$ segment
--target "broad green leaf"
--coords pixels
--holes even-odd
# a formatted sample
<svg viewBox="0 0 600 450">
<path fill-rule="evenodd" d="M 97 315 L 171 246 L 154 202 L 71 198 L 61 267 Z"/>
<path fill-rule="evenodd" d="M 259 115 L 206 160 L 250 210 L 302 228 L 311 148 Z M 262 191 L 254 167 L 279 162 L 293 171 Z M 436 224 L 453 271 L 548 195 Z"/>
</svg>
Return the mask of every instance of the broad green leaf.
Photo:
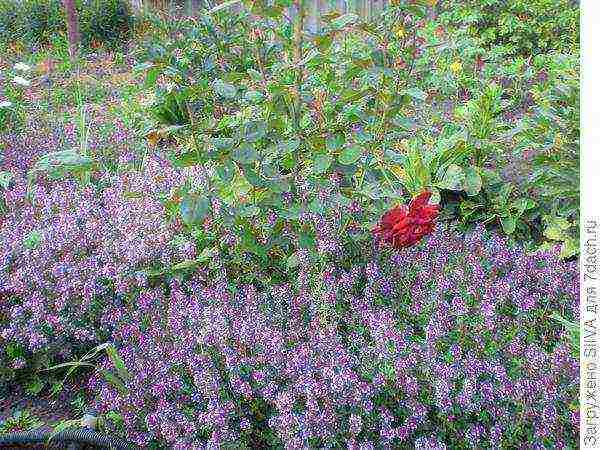
<svg viewBox="0 0 600 450">
<path fill-rule="evenodd" d="M 331 152 L 331 151 L 335 151 L 341 148 L 344 144 L 345 140 L 344 136 L 340 134 L 336 134 L 331 136 L 327 138 L 326 145 L 327 150 Z"/>
<path fill-rule="evenodd" d="M 516 228 L 516 220 L 514 217 L 508 216 L 510 217 L 505 217 L 501 218 L 501 222 L 502 228 L 505 233 L 511 235 L 509 234 L 515 233 L 514 232 Z"/>
<path fill-rule="evenodd" d="M 278 151 L 285 154 L 290 153 L 295 151 L 299 148 L 300 144 L 300 141 L 296 139 L 289 139 L 291 140 L 284 141 L 280 141 L 277 145 L 277 147 Z"/>
<path fill-rule="evenodd" d="M 203 220 L 207 217 L 211 209 L 211 203 L 208 197 L 197 194 L 186 194 L 180 204 L 180 213 L 183 220 L 188 226 L 201 224 Z"/>
<path fill-rule="evenodd" d="M 465 175 L 464 188 L 465 191 L 468 196 L 472 196 L 476 195 L 481 191 L 482 185 L 482 179 L 477 168 L 473 167 L 469 167 L 464 170 Z"/>
<path fill-rule="evenodd" d="M 236 97 L 237 91 L 236 87 L 220 79 L 214 79 L 212 86 L 215 92 L 220 96 L 226 99 L 232 99 Z"/>
<path fill-rule="evenodd" d="M 262 177 L 250 166 L 244 166 L 242 169 L 244 176 L 249 183 L 253 186 L 258 188 L 262 188 L 266 186 L 266 180 Z"/>
<path fill-rule="evenodd" d="M 252 205 L 248 206 L 246 206 L 239 209 L 238 215 L 241 217 L 253 217 L 259 214 L 260 212 L 260 208 L 256 206 Z"/>
<path fill-rule="evenodd" d="M 263 93 L 259 91 L 254 90 L 250 90 L 245 93 L 244 98 L 247 102 L 255 104 L 257 104 L 263 101 L 265 97 Z"/>
<path fill-rule="evenodd" d="M 448 167 L 441 181 L 437 185 L 439 188 L 444 189 L 458 191 L 463 189 L 465 181 L 465 174 L 462 168 L 456 164 L 452 164 L 448 166 Z"/>
<path fill-rule="evenodd" d="M 256 142 L 265 137 L 266 133 L 266 123 L 262 121 L 252 121 L 245 124 L 244 129 L 244 137 L 247 142 L 252 143 Z"/>
<path fill-rule="evenodd" d="M 213 14 L 224 9 L 231 7 L 239 3 L 243 0 L 227 0 L 222 3 L 216 6 L 209 10 L 209 14 Z"/>
<path fill-rule="evenodd" d="M 396 117 L 392 119 L 392 123 L 396 126 L 405 130 L 412 131 L 416 129 L 417 127 L 417 123 L 412 119 L 408 117 L 402 116 L 400 117 Z"/>
<path fill-rule="evenodd" d="M 525 211 L 526 211 L 535 207 L 535 203 L 532 199 L 526 198 L 520 198 L 522 199 L 515 200 L 511 205 L 511 207 L 515 209 L 516 213 L 516 216 L 519 217 L 523 215 Z"/>
<path fill-rule="evenodd" d="M 231 157 L 237 162 L 241 164 L 249 164 L 258 160 L 259 156 L 258 151 L 251 144 L 243 143 L 233 151 Z"/>
<path fill-rule="evenodd" d="M 85 171 L 91 169 L 93 164 L 92 158 L 80 154 L 74 150 L 67 150 L 63 151 L 54 152 L 41 156 L 34 165 L 32 169 L 32 173 L 41 172 L 47 172 L 52 175 L 57 176 L 61 176 L 67 173 L 76 173 Z"/>
<path fill-rule="evenodd" d="M 552 240 L 558 241 L 562 241 L 567 235 L 564 230 L 563 231 L 560 227 L 553 225 L 552 225 L 545 228 L 543 233 L 546 238 Z"/>
<path fill-rule="evenodd" d="M 196 165 L 202 163 L 202 160 L 199 160 L 197 151 L 188 152 L 183 154 L 178 155 L 174 154 L 169 155 L 168 158 L 175 167 L 180 168 L 188 167 Z"/>
<path fill-rule="evenodd" d="M 235 141 L 233 138 L 212 138 L 211 140 L 210 138 L 210 143 L 216 148 L 220 150 L 228 150 L 234 145 Z"/>
<path fill-rule="evenodd" d="M 330 24 L 332 28 L 338 30 L 350 25 L 355 24 L 361 18 L 355 14 L 350 13 L 341 16 L 331 21 Z"/>
<path fill-rule="evenodd" d="M 410 88 L 405 90 L 401 93 L 403 93 L 417 100 L 423 101 L 426 99 L 427 95 L 425 92 L 417 88 Z"/>
<path fill-rule="evenodd" d="M 0 171 L 0 187 L 5 188 L 3 189 L 8 189 L 8 188 L 13 177 L 12 173 L 5 171 Z"/>
<path fill-rule="evenodd" d="M 319 175 L 324 173 L 328 170 L 332 163 L 333 159 L 330 155 L 324 154 L 319 154 L 314 157 L 313 163 L 313 173 Z"/>
<path fill-rule="evenodd" d="M 576 239 L 571 237 L 567 237 L 563 243 L 561 248 L 560 257 L 566 259 L 576 255 L 579 253 L 579 241 Z"/>
<path fill-rule="evenodd" d="M 340 164 L 349 165 L 354 164 L 361 157 L 363 152 L 363 148 L 357 145 L 351 145 L 343 150 L 339 155 L 338 160 Z"/>
<path fill-rule="evenodd" d="M 231 182 L 236 172 L 236 168 L 234 163 L 230 161 L 226 161 L 219 165 L 216 169 L 216 173 L 220 180 L 226 183 Z"/>
<path fill-rule="evenodd" d="M 384 154 L 385 159 L 402 166 L 405 166 L 407 162 L 407 158 L 406 155 L 399 153 L 389 149 L 385 149 Z"/>
</svg>

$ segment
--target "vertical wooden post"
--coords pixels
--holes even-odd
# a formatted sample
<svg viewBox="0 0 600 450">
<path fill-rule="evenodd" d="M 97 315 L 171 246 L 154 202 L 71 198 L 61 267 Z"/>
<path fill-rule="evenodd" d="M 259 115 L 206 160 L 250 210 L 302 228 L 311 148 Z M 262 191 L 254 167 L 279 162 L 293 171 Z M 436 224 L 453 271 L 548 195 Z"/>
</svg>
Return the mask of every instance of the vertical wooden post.
<svg viewBox="0 0 600 450">
<path fill-rule="evenodd" d="M 65 10 L 67 29 L 69 44 L 69 51 L 72 62 L 77 58 L 79 48 L 80 34 L 79 36 L 78 20 L 77 13 L 74 0 L 63 0 L 63 3 Z"/>
</svg>

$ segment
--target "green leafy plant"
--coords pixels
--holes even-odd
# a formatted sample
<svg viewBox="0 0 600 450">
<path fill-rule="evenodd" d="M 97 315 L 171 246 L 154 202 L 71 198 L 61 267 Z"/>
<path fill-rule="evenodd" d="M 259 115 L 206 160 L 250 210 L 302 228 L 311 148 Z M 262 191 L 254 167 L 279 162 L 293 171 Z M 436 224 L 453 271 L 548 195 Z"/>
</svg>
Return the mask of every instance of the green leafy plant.
<svg viewBox="0 0 600 450">
<path fill-rule="evenodd" d="M 539 100 L 539 105 L 532 116 L 526 119 L 522 134 L 523 144 L 534 151 L 533 162 L 533 172 L 529 183 L 530 189 L 534 190 L 543 208 L 544 236 L 551 241 L 562 242 L 562 257 L 571 257 L 579 252 L 579 209 L 580 189 L 579 175 L 580 171 L 579 158 L 579 107 L 580 103 L 578 82 L 574 72 L 567 72 L 563 80 L 552 86 L 540 85 L 534 93 Z"/>
<path fill-rule="evenodd" d="M 579 323 L 568 320 L 555 311 L 550 317 L 554 320 L 562 324 L 569 334 L 572 348 L 574 354 L 579 358 L 580 352 L 580 327 Z"/>
<path fill-rule="evenodd" d="M 51 366 L 45 370 L 50 371 L 61 369 L 68 369 L 62 382 L 55 385 L 54 390 L 55 393 L 60 391 L 68 377 L 72 375 L 78 369 L 85 367 L 91 368 L 98 372 L 112 385 L 121 392 L 126 392 L 127 389 L 125 384 L 131 377 L 123 361 L 112 343 L 105 343 L 95 347 L 90 351 L 77 360 Z M 113 367 L 113 370 L 108 370 L 98 365 L 93 362 L 101 353 L 105 353 Z"/>
<path fill-rule="evenodd" d="M 453 1 L 441 3 L 445 13 L 445 17 L 449 22 L 467 26 L 471 34 L 480 36 L 488 46 L 501 45 L 505 47 L 513 54 L 529 55 L 552 51 L 571 52 L 579 48 L 579 2 L 568 0 L 536 0 L 532 1 L 518 0 L 488 0 L 484 1 L 468 0 L 459 2 Z"/>
<path fill-rule="evenodd" d="M 413 196 L 425 190 L 430 190 L 435 193 L 439 202 L 441 190 L 463 192 L 469 196 L 477 195 L 481 189 L 482 182 L 478 167 L 470 165 L 470 153 L 464 138 L 464 133 L 449 126 L 435 141 L 433 148 L 428 151 L 418 140 L 413 142 L 405 157 L 399 159 L 403 168 L 395 171 L 402 183 Z"/>
<path fill-rule="evenodd" d="M 9 417 L 0 423 L 0 434 L 24 431 L 34 430 L 42 426 L 43 422 L 28 410 L 17 410 Z"/>
<path fill-rule="evenodd" d="M 21 42 L 27 46 L 49 45 L 54 42 L 57 36 L 66 34 L 66 25 L 63 5 L 61 0 L 4 0 L 0 6 L 0 41 L 10 43 Z M 112 48 L 119 47 L 131 37 L 131 33 L 134 26 L 134 17 L 130 9 L 129 2 L 122 0 L 77 0 L 76 4 L 83 47 L 89 49 L 98 45 L 105 45 Z"/>
<path fill-rule="evenodd" d="M 228 249 L 238 257 L 248 254 L 265 264 L 276 264 L 282 272 L 288 269 L 287 262 L 297 249 L 291 238 L 281 239 L 279 230 L 289 226 L 298 237 L 314 234 L 301 223 L 302 214 L 325 212 L 325 207 L 318 198 L 318 190 L 326 187 L 332 177 L 340 177 L 343 188 L 342 204 L 356 202 L 368 208 L 368 218 L 363 225 L 362 239 L 368 237 L 370 224 L 394 202 L 401 200 L 402 182 L 413 195 L 419 187 L 435 186 L 478 192 L 480 183 L 460 144 L 442 141 L 426 156 L 430 179 L 417 177 L 417 168 L 403 168 L 412 178 L 399 175 L 398 167 L 410 160 L 416 165 L 425 151 L 420 148 L 409 156 L 397 151 L 403 139 L 413 136 L 413 110 L 421 107 L 427 96 L 414 81 L 426 70 L 417 63 L 420 31 L 417 21 L 426 17 L 427 7 L 403 0 L 385 11 L 377 23 L 364 23 L 354 14 L 329 14 L 320 33 L 311 37 L 303 31 L 307 4 L 303 2 L 278 1 L 269 6 L 260 1 L 247 1 L 239 14 L 223 6 L 200 18 L 198 28 L 190 33 L 195 42 L 168 42 L 150 52 L 154 55 L 142 68 L 146 71 L 146 86 L 158 88 L 152 111 L 160 126 L 186 123 L 174 136 L 184 148 L 168 157 L 178 166 L 202 166 L 206 176 L 203 185 L 182 187 L 178 204 L 169 204 L 192 234 L 209 221 L 215 234 L 203 235 L 208 247 L 220 232 L 232 232 L 239 238 L 237 249 Z M 306 183 L 315 187 L 306 198 L 288 205 L 281 198 L 286 195 L 295 196 Z M 264 225 L 272 212 L 279 217 L 274 227 Z M 397 39 L 398 27 L 407 26 L 403 39 Z M 285 13 L 291 6 L 297 13 L 291 21 Z M 463 175 L 463 163 L 465 172 L 460 188 L 453 178 Z M 221 204 L 217 215 L 212 206 L 215 201 Z M 234 32 L 224 24 L 237 24 Z M 413 28 L 403 24 L 411 18 Z M 180 92 L 174 99 L 168 92 Z M 190 119 L 182 120 L 186 110 Z"/>
</svg>

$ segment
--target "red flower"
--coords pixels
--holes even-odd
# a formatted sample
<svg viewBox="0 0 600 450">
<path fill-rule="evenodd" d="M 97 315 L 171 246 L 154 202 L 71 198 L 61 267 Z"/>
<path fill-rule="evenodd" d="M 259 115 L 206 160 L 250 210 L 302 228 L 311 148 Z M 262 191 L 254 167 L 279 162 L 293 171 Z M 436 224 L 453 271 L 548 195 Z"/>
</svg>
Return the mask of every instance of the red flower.
<svg viewBox="0 0 600 450">
<path fill-rule="evenodd" d="M 389 211 L 384 214 L 379 225 L 374 231 L 375 234 L 382 237 L 384 241 L 389 243 L 396 248 L 401 248 L 408 247 L 415 244 L 424 236 L 431 233 L 434 228 L 434 222 L 439 213 L 439 205 L 429 205 L 428 202 L 432 193 L 427 191 L 420 194 L 411 201 L 408 206 L 401 205 Z"/>
</svg>

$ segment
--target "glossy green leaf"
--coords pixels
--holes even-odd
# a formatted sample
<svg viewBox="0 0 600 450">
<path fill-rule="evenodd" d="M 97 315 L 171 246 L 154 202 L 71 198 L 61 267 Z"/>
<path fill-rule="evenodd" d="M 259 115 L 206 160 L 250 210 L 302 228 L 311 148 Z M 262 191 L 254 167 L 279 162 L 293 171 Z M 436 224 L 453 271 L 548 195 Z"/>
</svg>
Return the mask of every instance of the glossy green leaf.
<svg viewBox="0 0 600 450">
<path fill-rule="evenodd" d="M 448 166 L 442 179 L 437 186 L 442 189 L 453 190 L 458 191 L 463 189 L 465 181 L 465 174 L 462 168 L 456 164 L 452 164 Z"/>
<path fill-rule="evenodd" d="M 483 183 L 482 179 L 479 173 L 479 170 L 475 167 L 467 167 L 464 171 L 465 175 L 464 188 L 465 191 L 468 196 L 472 196 L 477 195 L 481 191 Z"/>
<path fill-rule="evenodd" d="M 359 160 L 363 152 L 363 148 L 357 145 L 351 145 L 343 150 L 339 155 L 338 160 L 340 164 L 349 165 L 353 164 Z"/>
<path fill-rule="evenodd" d="M 514 232 L 516 228 L 516 220 L 514 217 L 510 216 L 509 217 L 505 217 L 501 218 L 501 224 L 502 228 L 505 233 L 511 235 L 509 234 L 515 233 Z"/>
<path fill-rule="evenodd" d="M 313 173 L 319 175 L 324 173 L 328 170 L 331 165 L 333 161 L 332 157 L 326 154 L 319 154 L 314 157 L 313 163 Z"/>
<path fill-rule="evenodd" d="M 255 146 L 245 143 L 243 143 L 235 149 L 232 153 L 232 158 L 237 162 L 241 164 L 249 164 L 258 160 L 259 156 L 258 151 L 253 147 Z"/>
<path fill-rule="evenodd" d="M 237 88 L 231 84 L 227 83 L 221 79 L 217 79 L 213 81 L 212 86 L 215 92 L 220 96 L 226 99 L 232 99 L 236 97 L 237 93 Z"/>
<path fill-rule="evenodd" d="M 211 210 L 211 203 L 208 197 L 197 194 L 186 194 L 182 200 L 180 206 L 180 213 L 183 220 L 188 226 L 201 224 L 204 219 L 208 216 Z"/>
</svg>

